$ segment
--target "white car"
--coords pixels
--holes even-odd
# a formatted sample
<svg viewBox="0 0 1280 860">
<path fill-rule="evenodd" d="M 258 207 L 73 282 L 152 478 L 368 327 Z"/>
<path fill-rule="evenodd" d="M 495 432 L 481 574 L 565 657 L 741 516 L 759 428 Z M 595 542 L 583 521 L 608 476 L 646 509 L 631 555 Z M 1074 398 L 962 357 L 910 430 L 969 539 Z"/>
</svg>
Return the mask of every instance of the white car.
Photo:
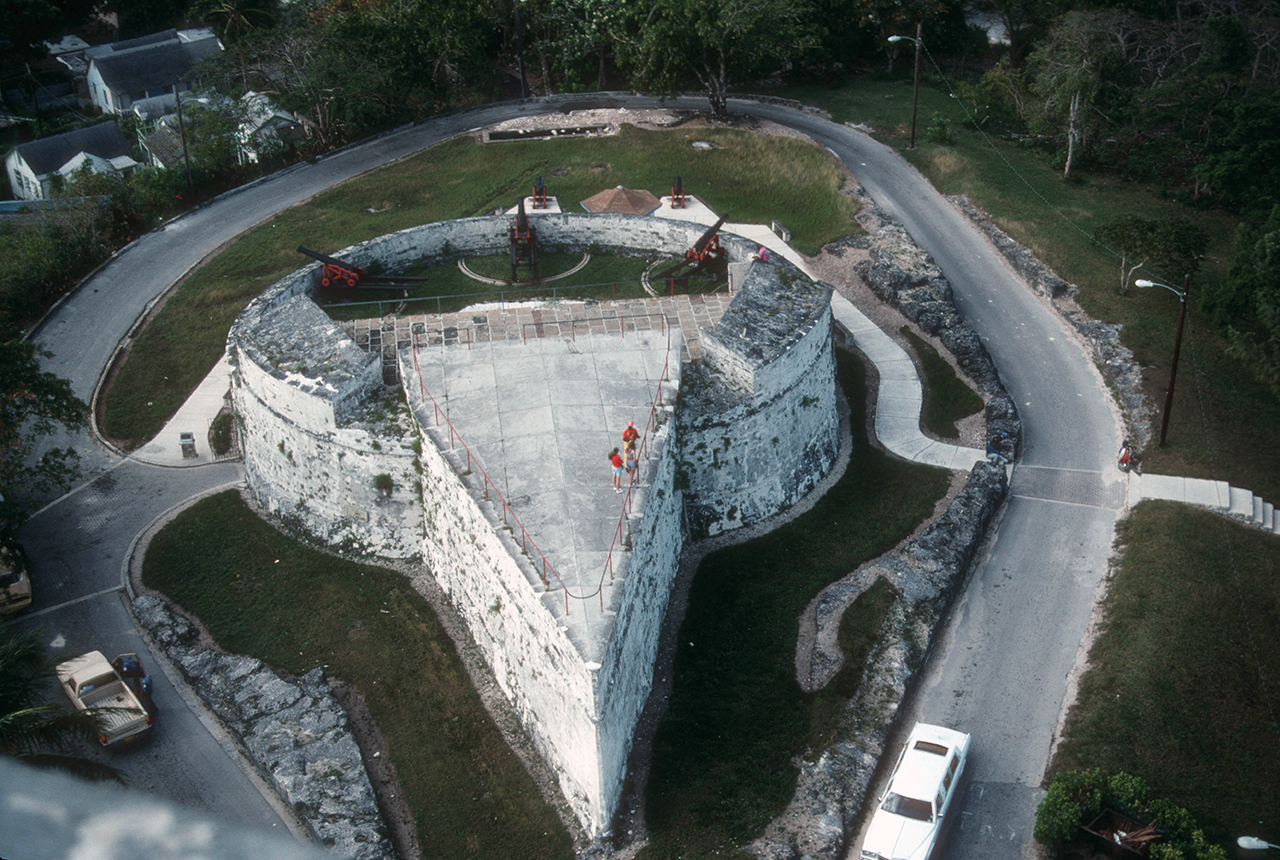
<svg viewBox="0 0 1280 860">
<path fill-rule="evenodd" d="M 944 819 L 954 798 L 970 745 L 970 735 L 938 726 L 918 722 L 911 732 L 869 826 L 861 853 L 862 860 L 927 860 L 938 840 Z"/>
</svg>

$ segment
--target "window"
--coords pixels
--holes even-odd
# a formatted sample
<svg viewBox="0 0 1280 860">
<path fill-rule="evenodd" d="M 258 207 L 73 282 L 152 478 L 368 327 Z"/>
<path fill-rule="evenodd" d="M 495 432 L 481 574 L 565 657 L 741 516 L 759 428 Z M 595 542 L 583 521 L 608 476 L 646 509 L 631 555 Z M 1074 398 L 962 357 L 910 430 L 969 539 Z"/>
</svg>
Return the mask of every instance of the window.
<svg viewBox="0 0 1280 860">
<path fill-rule="evenodd" d="M 944 756 L 948 754 L 949 750 L 947 746 L 929 741 L 921 740 L 916 742 L 914 749 L 922 751 Z"/>
</svg>

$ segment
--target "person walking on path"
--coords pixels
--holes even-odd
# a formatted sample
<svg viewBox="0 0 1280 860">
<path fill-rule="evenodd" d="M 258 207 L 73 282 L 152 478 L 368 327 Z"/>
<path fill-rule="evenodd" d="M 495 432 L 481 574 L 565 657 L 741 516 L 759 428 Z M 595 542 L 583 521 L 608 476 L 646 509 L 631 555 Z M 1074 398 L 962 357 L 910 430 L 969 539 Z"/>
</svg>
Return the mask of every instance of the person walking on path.
<svg viewBox="0 0 1280 860">
<path fill-rule="evenodd" d="M 624 447 L 633 448 L 640 434 L 635 427 L 633 421 L 629 421 L 622 434 L 622 439 Z"/>
<path fill-rule="evenodd" d="M 620 485 L 623 472 L 623 468 L 624 464 L 618 448 L 615 447 L 609 454 L 609 460 L 613 470 L 612 486 L 617 494 L 623 492 Z"/>
</svg>

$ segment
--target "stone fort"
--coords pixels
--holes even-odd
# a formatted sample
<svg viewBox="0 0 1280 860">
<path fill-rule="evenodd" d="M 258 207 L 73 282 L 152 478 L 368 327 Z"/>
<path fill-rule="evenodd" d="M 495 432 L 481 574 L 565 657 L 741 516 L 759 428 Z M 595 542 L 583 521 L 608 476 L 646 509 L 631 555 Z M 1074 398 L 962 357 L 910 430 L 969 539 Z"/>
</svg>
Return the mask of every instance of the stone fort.
<svg viewBox="0 0 1280 860">
<path fill-rule="evenodd" d="M 796 503 L 830 470 L 839 447 L 829 289 L 776 255 L 768 264 L 753 260 L 754 243 L 722 233 L 730 273 L 728 294 L 657 297 L 633 301 L 479 306 L 459 313 L 338 324 L 314 302 L 318 263 L 294 271 L 254 300 L 230 329 L 228 347 L 248 487 L 265 507 L 317 539 L 350 552 L 423 561 L 419 577 L 434 577 L 460 615 L 541 756 L 556 774 L 563 796 L 592 838 L 606 834 L 621 794 L 634 729 L 649 694 L 661 627 L 685 541 L 757 522 Z M 535 212 L 530 213 L 544 249 L 682 257 L 706 229 L 697 223 L 646 216 Z M 394 272 L 469 256 L 506 253 L 508 217 L 490 216 L 429 224 L 385 235 L 339 252 L 350 263 Z M 638 478 L 615 493 L 606 457 L 629 420 L 642 430 Z"/>
</svg>

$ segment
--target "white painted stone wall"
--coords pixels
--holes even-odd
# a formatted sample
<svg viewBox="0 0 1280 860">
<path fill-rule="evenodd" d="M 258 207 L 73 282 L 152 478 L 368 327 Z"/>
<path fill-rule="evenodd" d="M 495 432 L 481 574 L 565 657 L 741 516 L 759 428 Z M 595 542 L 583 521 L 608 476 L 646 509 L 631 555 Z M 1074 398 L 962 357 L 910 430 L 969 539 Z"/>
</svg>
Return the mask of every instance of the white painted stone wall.
<svg viewBox="0 0 1280 860">
<path fill-rule="evenodd" d="M 679 444 L 673 406 L 668 406 L 662 415 L 666 418 L 652 442 L 660 456 L 645 464 L 641 480 L 650 486 L 642 505 L 635 505 L 643 514 L 629 523 L 632 549 L 621 570 L 625 580 L 620 596 L 609 609 L 617 614 L 597 673 L 598 745 L 601 764 L 601 803 L 596 815 L 599 828 L 606 828 L 620 799 L 636 725 L 650 694 L 659 638 L 684 545 L 682 494 L 673 487 Z M 678 380 L 672 379 L 672 391 L 678 391 Z"/>
<path fill-rule="evenodd" d="M 807 494 L 833 464 L 839 447 L 829 289 L 810 282 L 796 282 L 746 315 L 757 320 L 772 319 L 774 338 L 765 337 L 760 325 L 726 315 L 713 329 L 703 329 L 704 363 L 698 384 L 715 390 L 688 397 L 692 406 L 680 414 L 682 443 L 681 483 L 688 486 L 686 501 L 687 522 L 694 535 L 712 535 L 759 521 L 787 508 Z"/>
<path fill-rule="evenodd" d="M 233 372 L 232 399 L 238 419 L 248 487 L 264 507 L 325 542 L 355 553 L 401 558 L 419 553 L 422 529 L 412 426 L 406 409 L 398 417 L 370 399 L 400 400 L 399 391 L 382 386 L 379 359 L 358 348 L 307 296 L 293 294 L 294 283 L 282 283 L 251 305 L 233 327 L 227 344 Z M 379 474 L 391 476 L 392 488 L 388 494 L 374 484 Z"/>
<path fill-rule="evenodd" d="M 566 600 L 560 588 L 547 589 L 508 531 L 500 528 L 502 514 L 461 476 L 466 465 L 443 453 L 435 430 L 426 431 L 422 457 L 425 534 L 422 553 L 426 568 L 449 596 L 538 750 L 557 775 L 563 795 L 588 832 L 594 836 L 606 832 L 620 796 L 635 726 L 649 694 L 658 636 L 683 544 L 680 494 L 671 489 L 675 465 L 671 406 L 662 427 L 650 442 L 656 455 L 645 464 L 652 490 L 630 525 L 633 548 L 617 569 L 625 583 L 615 604 L 607 608 L 615 616 L 601 664 L 585 662 L 561 625 Z"/>
</svg>

